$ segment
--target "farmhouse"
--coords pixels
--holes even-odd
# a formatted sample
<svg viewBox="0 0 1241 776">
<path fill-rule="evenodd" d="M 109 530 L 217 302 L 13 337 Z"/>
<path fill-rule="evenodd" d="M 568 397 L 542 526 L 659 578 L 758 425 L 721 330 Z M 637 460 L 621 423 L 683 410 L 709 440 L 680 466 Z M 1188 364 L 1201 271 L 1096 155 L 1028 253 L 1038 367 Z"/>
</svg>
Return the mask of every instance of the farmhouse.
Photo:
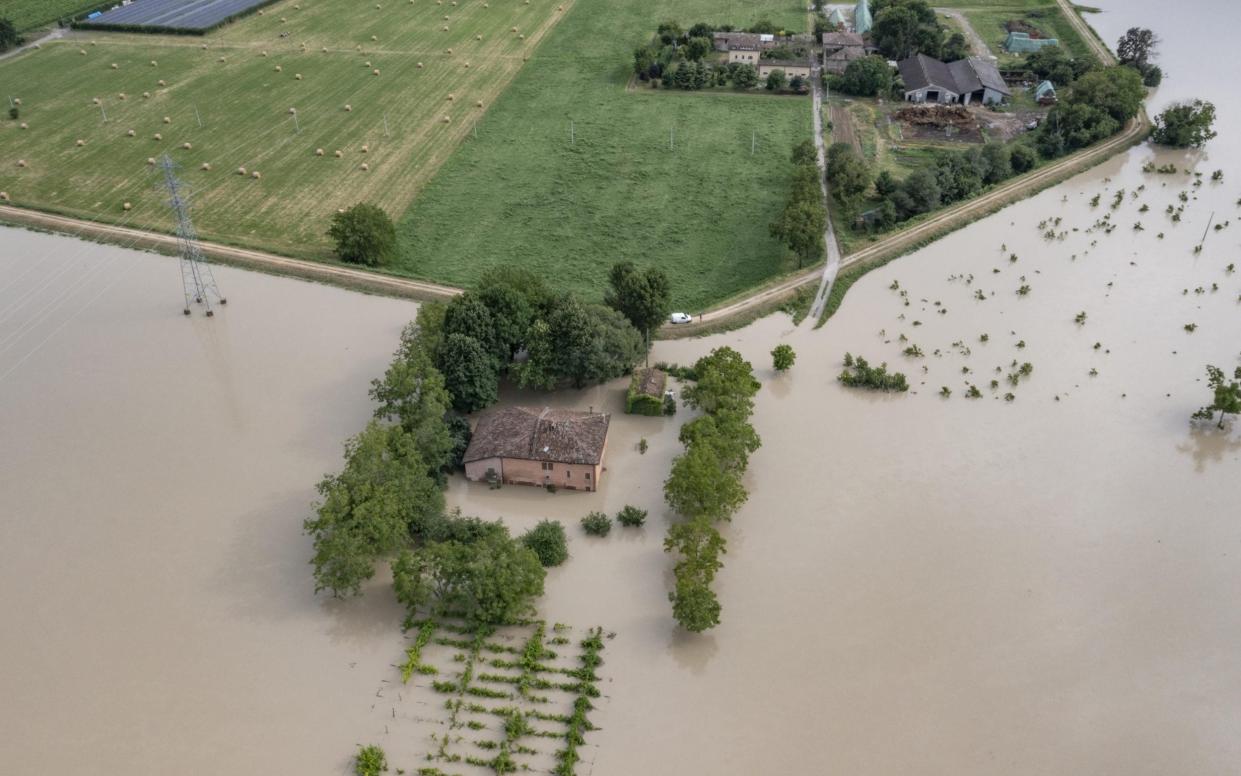
<svg viewBox="0 0 1241 776">
<path fill-rule="evenodd" d="M 760 59 L 757 65 L 759 80 L 766 79 L 773 71 L 782 70 L 787 78 L 791 79 L 799 76 L 804 79 L 809 79 L 812 71 L 812 64 L 809 58 L 801 58 L 788 60 L 768 59 Z"/>
<path fill-rule="evenodd" d="M 846 32 L 824 32 L 821 37 L 821 42 L 823 49 L 823 63 L 825 72 L 839 75 L 843 74 L 849 63 L 866 55 L 864 40 L 861 34 Z"/>
<path fill-rule="evenodd" d="M 602 471 L 610 419 L 609 414 L 589 413 L 545 408 L 509 407 L 484 414 L 479 420 L 463 459 L 467 479 L 474 481 L 490 481 L 592 491 L 596 490 Z"/>
<path fill-rule="evenodd" d="M 945 104 L 958 103 L 965 105 L 975 102 L 994 104 L 1002 102 L 1011 95 L 996 67 L 991 61 L 978 57 L 972 57 L 950 63 L 944 63 L 921 53 L 898 63 L 898 69 L 905 86 L 905 100 L 911 102 L 929 102 Z"/>
</svg>

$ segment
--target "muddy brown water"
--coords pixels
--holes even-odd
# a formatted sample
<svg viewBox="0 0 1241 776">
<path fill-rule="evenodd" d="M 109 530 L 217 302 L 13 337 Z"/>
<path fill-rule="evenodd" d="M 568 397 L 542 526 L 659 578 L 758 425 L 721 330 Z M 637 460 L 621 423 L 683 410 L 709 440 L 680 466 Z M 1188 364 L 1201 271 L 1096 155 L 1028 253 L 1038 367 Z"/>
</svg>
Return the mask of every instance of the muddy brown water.
<svg viewBox="0 0 1241 776">
<path fill-rule="evenodd" d="M 1241 10 L 1221 2 L 1181 15 L 1149 1 L 1109 4 L 1090 20 L 1110 42 L 1131 25 L 1159 21 L 1167 79 L 1151 106 L 1194 95 L 1215 100 L 1222 135 L 1201 152 L 1154 151 L 1146 145 L 864 277 L 829 324 L 818 332 L 778 315 L 716 338 L 658 343 L 653 358 L 687 362 L 723 343 L 742 350 L 763 380 L 753 421 L 764 442 L 746 477 L 751 499 L 726 529 L 729 550 L 717 582 L 724 624 L 701 637 L 680 633 L 670 620 L 661 490 L 683 421 L 619 416 L 623 384 L 547 396 L 508 392 L 504 400 L 615 412 L 604 486 L 596 495 L 450 483 L 448 501 L 471 514 L 508 519 L 518 531 L 546 516 L 570 523 L 572 560 L 551 572 L 540 613 L 549 621 L 616 631 L 605 650 L 605 690 L 579 772 L 598 774 L 854 773 L 859 774 L 1235 773 L 1241 758 L 1241 523 L 1241 430 L 1192 429 L 1186 417 L 1206 400 L 1203 364 L 1241 365 L 1241 275 L 1224 267 L 1241 261 L 1239 108 L 1230 100 L 1235 73 L 1200 52 L 1241 20 Z M 380 574 L 363 599 L 340 604 L 311 596 L 306 541 L 298 531 L 318 475 L 338 465 L 340 442 L 366 421 L 366 382 L 381 370 L 413 305 L 224 269 L 217 271 L 234 304 L 214 321 L 179 318 L 174 266 L 167 259 L 8 230 L 0 236 L 0 349 L 0 422 L 0 698 L 0 761 L 5 772 L 345 773 L 355 743 L 380 742 L 407 773 L 418 767 L 442 699 L 421 686 L 396 688 L 400 614 Z M 850 392 L 835 382 L 846 350 L 906 372 L 915 390 L 901 397 Z M 575 526 L 585 512 L 629 503 L 650 509 L 648 525 L 589 540 Z M 794 345 L 799 361 L 788 375 L 771 374 L 769 350 L 780 341 Z M 1141 172 L 1146 160 L 1204 171 L 1204 181 Z M 1015 389 L 1006 382 L 1014 361 L 1034 365 Z M 56 308 L 51 276 L 60 286 L 85 277 Z M 1179 224 L 1163 212 L 1185 204 Z M 1108 213 L 1115 230 L 1092 227 Z"/>
</svg>

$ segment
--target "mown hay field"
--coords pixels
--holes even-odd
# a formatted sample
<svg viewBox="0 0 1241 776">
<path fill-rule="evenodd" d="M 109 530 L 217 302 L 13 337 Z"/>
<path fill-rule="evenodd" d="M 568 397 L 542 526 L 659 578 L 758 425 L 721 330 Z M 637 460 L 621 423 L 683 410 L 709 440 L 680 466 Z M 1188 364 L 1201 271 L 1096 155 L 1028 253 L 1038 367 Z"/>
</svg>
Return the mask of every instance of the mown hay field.
<svg viewBox="0 0 1241 776">
<path fill-rule="evenodd" d="M 13 203 L 96 220 L 170 231 L 173 224 L 148 159 L 171 154 L 194 193 L 193 218 L 202 237 L 317 259 L 331 256 L 325 231 L 332 213 L 360 201 L 371 201 L 399 215 L 492 104 L 553 26 L 573 7 L 570 0 L 448 0 L 442 1 L 287 0 L 203 37 L 81 32 L 0 64 L 0 93 L 21 99 L 19 120 L 0 119 L 0 188 Z"/>
<path fill-rule="evenodd" d="M 785 0 L 714 2 L 707 0 L 578 0 L 571 14 L 559 25 L 480 125 L 478 140 L 468 139 L 418 197 L 401 224 L 401 272 L 466 286 L 489 266 L 513 264 L 532 268 L 557 286 L 600 298 L 610 264 L 623 259 L 664 268 L 673 281 L 675 304 L 693 312 L 796 267 L 784 248 L 768 234 L 768 226 L 783 205 L 791 174 L 789 155 L 793 143 L 812 138 L 810 98 L 751 93 L 662 91 L 640 85 L 628 90 L 633 49 L 650 38 L 660 20 L 677 20 L 686 28 L 698 21 L 747 25 L 763 17 L 794 31 L 808 29 L 805 6 Z"/>
<path fill-rule="evenodd" d="M 1093 59 L 1094 55 L 1089 46 L 1065 16 L 1058 5 L 1040 0 L 1040 4 L 996 0 L 964 9 L 963 12 L 976 32 L 988 45 L 1000 61 L 1001 66 L 1010 66 L 1019 63 L 1023 57 L 1007 53 L 1002 46 L 1007 36 L 1006 23 L 1010 21 L 1024 21 L 1038 29 L 1047 37 L 1057 38 L 1060 44 L 1071 56 Z"/>
</svg>

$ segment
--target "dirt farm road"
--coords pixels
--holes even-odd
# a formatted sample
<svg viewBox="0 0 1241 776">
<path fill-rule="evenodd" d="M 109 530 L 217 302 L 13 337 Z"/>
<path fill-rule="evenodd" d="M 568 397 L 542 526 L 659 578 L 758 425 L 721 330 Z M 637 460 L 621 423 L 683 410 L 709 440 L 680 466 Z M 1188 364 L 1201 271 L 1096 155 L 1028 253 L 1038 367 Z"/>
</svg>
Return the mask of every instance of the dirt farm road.
<svg viewBox="0 0 1241 776">
<path fill-rule="evenodd" d="M 964 33 L 975 55 L 980 56 L 994 58 L 988 45 L 976 31 L 962 12 L 954 9 L 937 7 L 932 9 L 937 13 L 950 17 L 957 21 Z"/>
</svg>

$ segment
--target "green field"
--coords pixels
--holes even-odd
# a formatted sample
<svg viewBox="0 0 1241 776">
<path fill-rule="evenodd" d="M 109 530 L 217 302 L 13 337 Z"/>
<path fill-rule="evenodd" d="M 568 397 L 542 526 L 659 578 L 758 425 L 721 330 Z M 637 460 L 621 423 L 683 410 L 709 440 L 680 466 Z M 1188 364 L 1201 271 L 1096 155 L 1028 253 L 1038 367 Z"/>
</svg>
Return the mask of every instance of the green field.
<svg viewBox="0 0 1241 776">
<path fill-rule="evenodd" d="M 633 49 L 648 40 L 660 20 L 748 24 L 762 16 L 792 28 L 805 29 L 806 11 L 788 0 L 722 3 L 705 0 L 580 0 L 488 115 L 477 140 L 469 139 L 420 195 L 401 224 L 403 251 L 401 270 L 420 277 L 467 285 L 486 267 L 510 263 L 533 268 L 557 285 L 598 298 L 610 263 L 624 259 L 663 267 L 672 276 L 676 305 L 693 309 L 736 293 L 795 266 L 766 231 L 788 192 L 790 146 L 812 134 L 809 99 L 753 94 L 657 91 L 645 86 L 626 91 Z"/>
<path fill-rule="evenodd" d="M 72 16 L 91 9 L 100 3 L 87 0 L 0 0 L 0 18 L 9 18 L 19 31 L 23 31 L 56 23 L 59 19 Z"/>
<path fill-rule="evenodd" d="M 1007 35 L 1005 21 L 1023 19 L 1042 31 L 1045 35 L 1057 38 L 1064 49 L 1073 57 L 1094 58 L 1091 50 L 1056 4 L 1011 2 L 1007 0 L 999 0 L 998 2 L 982 3 L 969 7 L 960 2 L 952 2 L 953 7 L 960 7 L 978 35 L 988 44 L 1002 66 L 1020 61 L 1021 56 L 1009 54 L 1001 47 Z"/>
<path fill-rule="evenodd" d="M 194 219 L 202 237 L 314 258 L 328 258 L 327 222 L 336 209 L 367 199 L 399 215 L 521 68 L 524 59 L 573 5 L 567 0 L 459 0 L 459 4 L 364 3 L 357 0 L 289 0 L 202 37 L 80 33 L 0 64 L 0 92 L 22 99 L 20 122 L 0 118 L 0 188 L 16 203 L 76 216 L 170 231 L 172 222 L 146 160 L 170 153 L 195 191 Z M 260 172 L 260 180 L 236 174 L 238 167 Z"/>
</svg>

